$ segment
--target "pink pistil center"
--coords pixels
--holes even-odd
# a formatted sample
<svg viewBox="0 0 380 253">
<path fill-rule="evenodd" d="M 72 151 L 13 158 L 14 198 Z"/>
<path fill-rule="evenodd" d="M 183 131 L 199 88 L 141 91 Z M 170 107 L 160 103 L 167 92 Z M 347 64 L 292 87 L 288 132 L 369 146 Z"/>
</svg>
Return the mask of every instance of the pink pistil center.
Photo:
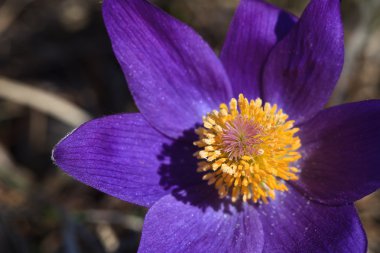
<svg viewBox="0 0 380 253">
<path fill-rule="evenodd" d="M 226 123 L 226 127 L 224 130 L 222 137 L 222 150 L 228 154 L 229 158 L 235 160 L 240 158 L 243 156 L 248 156 L 260 154 L 260 150 L 257 148 L 257 144 L 260 144 L 262 142 L 258 136 L 260 135 L 261 131 L 260 127 L 253 120 L 243 116 L 239 115 L 231 122 Z"/>
</svg>

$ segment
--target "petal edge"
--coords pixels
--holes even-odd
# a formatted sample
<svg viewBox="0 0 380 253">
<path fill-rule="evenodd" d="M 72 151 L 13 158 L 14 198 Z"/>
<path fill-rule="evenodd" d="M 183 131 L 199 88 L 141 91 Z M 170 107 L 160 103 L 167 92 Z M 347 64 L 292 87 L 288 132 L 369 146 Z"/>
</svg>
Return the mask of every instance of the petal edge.
<svg viewBox="0 0 380 253">
<path fill-rule="evenodd" d="M 198 204 L 205 204 L 206 208 L 203 209 L 196 205 L 180 201 L 171 195 L 167 195 L 160 200 L 149 210 L 145 220 L 142 236 L 138 253 L 158 252 L 169 253 L 183 252 L 185 253 L 202 252 L 244 252 L 261 253 L 263 244 L 264 243 L 261 224 L 255 209 L 251 206 L 245 205 L 242 210 L 238 211 L 234 208 L 231 208 L 229 213 L 224 212 L 222 208 L 215 210 L 212 206 L 213 200 L 202 197 L 199 194 Z"/>
<path fill-rule="evenodd" d="M 303 156 L 300 165 L 301 169 L 300 180 L 293 183 L 305 192 L 311 197 L 323 203 L 333 205 L 351 203 L 367 195 L 376 190 L 380 187 L 380 107 L 380 100 L 369 100 L 336 106 L 322 111 L 313 118 L 300 126 L 300 137 L 302 142 Z"/>
<path fill-rule="evenodd" d="M 158 172 L 161 162 L 157 157 L 160 153 L 163 145 L 171 141 L 152 128 L 150 126 L 140 114 L 121 114 L 101 118 L 90 121 L 84 124 L 75 130 L 58 143 L 54 149 L 52 156 L 53 160 L 62 170 L 81 182 L 120 199 L 140 205 L 149 207 L 156 201 L 169 192 L 160 185 L 160 176 Z"/>
<path fill-rule="evenodd" d="M 110 37 L 115 54 L 123 70 L 133 96 L 140 111 L 153 127 L 170 137 L 177 137 L 182 135 L 183 131 L 192 128 L 196 123 L 201 121 L 204 114 L 218 107 L 221 102 L 225 102 L 231 97 L 231 87 L 226 73 L 220 61 L 205 41 L 189 27 L 165 13 L 145 0 L 105 0 L 103 4 L 103 14 L 106 27 Z"/>
<path fill-rule="evenodd" d="M 306 8 L 299 21 L 284 39 L 277 44 L 270 54 L 264 70 L 264 100 L 271 103 L 276 103 L 293 119 L 298 123 L 306 120 L 316 114 L 327 102 L 333 90 L 342 70 L 344 59 L 343 27 L 340 15 L 340 0 L 312 0 Z"/>
<path fill-rule="evenodd" d="M 288 13 L 265 2 L 260 0 L 242 0 L 237 9 L 230 26 L 220 57 L 230 78 L 233 90 L 234 97 L 238 97 L 241 92 L 250 99 L 254 99 L 261 96 L 261 82 L 263 67 L 271 50 L 277 42 L 281 40 L 290 30 L 296 22 L 297 18 Z"/>
</svg>

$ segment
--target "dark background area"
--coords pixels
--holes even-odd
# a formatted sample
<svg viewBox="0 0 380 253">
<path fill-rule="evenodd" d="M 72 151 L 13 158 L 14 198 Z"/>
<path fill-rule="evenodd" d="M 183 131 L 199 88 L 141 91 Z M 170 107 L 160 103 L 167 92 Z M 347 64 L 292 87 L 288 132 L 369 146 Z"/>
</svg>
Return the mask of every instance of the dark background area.
<svg viewBox="0 0 380 253">
<path fill-rule="evenodd" d="M 137 110 L 112 51 L 101 16 L 101 2 L 97 0 L 0 0 L 0 252 L 5 253 L 51 253 L 62 252 L 69 253 L 92 252 L 97 253 L 136 252 L 145 210 L 101 193 L 73 180 L 53 165 L 50 158 L 52 147 L 71 130 L 91 118 L 122 112 L 132 112 Z M 342 4 L 344 22 L 346 33 L 346 58 L 344 72 L 329 105 L 380 97 L 380 0 L 344 0 Z M 228 25 L 238 1 L 234 0 L 155 0 L 157 5 L 194 27 L 217 52 L 221 48 Z M 369 253 L 380 253 L 380 195 L 378 191 L 356 203 L 369 240 Z M 307 2 L 299 0 L 273 1 L 299 16 Z"/>
</svg>

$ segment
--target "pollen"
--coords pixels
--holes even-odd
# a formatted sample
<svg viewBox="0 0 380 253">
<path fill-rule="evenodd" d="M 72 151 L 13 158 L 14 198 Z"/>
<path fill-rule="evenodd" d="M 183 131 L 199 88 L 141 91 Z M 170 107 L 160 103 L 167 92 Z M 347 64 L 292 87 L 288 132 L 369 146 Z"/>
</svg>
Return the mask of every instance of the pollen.
<svg viewBox="0 0 380 253">
<path fill-rule="evenodd" d="M 288 115 L 278 108 L 276 104 L 272 105 L 268 103 L 263 104 L 260 98 L 249 101 L 241 93 L 237 101 L 234 97 L 228 105 L 221 103 L 219 110 L 214 110 L 203 117 L 203 125 L 195 130 L 200 139 L 194 143 L 199 149 L 194 155 L 199 159 L 197 171 L 204 174 L 202 179 L 207 181 L 209 185 L 214 185 L 219 194 L 220 198 L 230 198 L 234 203 L 238 200 L 268 203 L 268 199 L 275 199 L 276 191 L 284 192 L 288 190 L 286 181 L 298 179 L 299 170 L 294 163 L 302 157 L 297 151 L 301 146 L 300 138 L 295 135 L 300 130 L 294 127 L 294 121 L 288 119 Z"/>
</svg>

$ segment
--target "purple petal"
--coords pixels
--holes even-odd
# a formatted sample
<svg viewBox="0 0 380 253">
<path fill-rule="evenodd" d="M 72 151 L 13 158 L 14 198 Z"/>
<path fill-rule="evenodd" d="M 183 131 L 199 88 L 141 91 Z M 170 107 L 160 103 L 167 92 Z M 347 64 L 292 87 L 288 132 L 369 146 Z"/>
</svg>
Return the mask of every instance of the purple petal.
<svg viewBox="0 0 380 253">
<path fill-rule="evenodd" d="M 308 200 L 291 187 L 289 192 L 278 194 L 275 200 L 260 206 L 257 211 L 260 215 L 265 235 L 265 243 L 263 252 L 268 253 L 283 253 L 306 252 L 320 253 L 329 252 L 362 253 L 366 252 L 367 243 L 366 237 L 355 209 L 352 205 L 333 207 L 322 205 Z"/>
<path fill-rule="evenodd" d="M 179 137 L 183 131 L 189 129 L 202 120 L 202 116 L 213 109 L 217 108 L 221 102 L 225 102 L 230 98 L 232 93 L 228 78 L 220 61 L 206 43 L 190 28 L 144 0 L 105 0 L 103 6 L 103 13 L 106 26 L 117 58 L 123 70 L 136 103 L 144 117 L 158 130 L 171 137 Z"/>
<path fill-rule="evenodd" d="M 294 25 L 296 18 L 289 14 L 261 0 L 242 0 L 237 10 L 233 19 L 220 57 L 231 80 L 233 91 L 235 97 L 242 93 L 249 98 L 261 97 L 260 87 L 261 83 L 261 74 L 265 62 L 270 51 L 276 43 L 284 37 Z"/>
<path fill-rule="evenodd" d="M 299 21 L 285 38 L 277 44 L 270 54 L 264 72 L 264 99 L 269 102 L 278 104 L 291 118 L 300 122 L 309 118 L 323 108 L 335 86 L 342 69 L 344 58 L 343 29 L 340 14 L 340 0 L 312 0 L 305 10 Z"/>
<path fill-rule="evenodd" d="M 232 207 L 227 211 L 220 207 L 216 207 L 212 205 L 215 199 L 199 200 L 195 203 L 185 203 L 180 201 L 171 195 L 167 195 L 160 200 L 149 210 L 145 219 L 139 251 L 140 253 L 151 252 L 181 252 L 185 253 L 202 252 L 262 252 L 262 247 L 264 243 L 263 238 L 262 227 L 257 214 L 253 207 L 244 205 L 239 211 Z M 218 197 L 214 196 L 217 202 Z"/>
<path fill-rule="evenodd" d="M 57 165 L 74 178 L 101 191 L 123 200 L 148 207 L 170 191 L 176 186 L 180 185 L 184 187 L 200 180 L 191 176 L 196 167 L 196 161 L 192 162 L 186 159 L 192 156 L 193 150 L 189 150 L 183 142 L 173 142 L 152 128 L 140 114 L 120 114 L 90 121 L 81 126 L 61 141 L 53 151 L 53 159 Z M 178 150 L 176 154 L 172 149 Z M 179 152 L 182 157 L 177 157 Z M 183 175 L 182 179 L 179 175 Z"/>
<path fill-rule="evenodd" d="M 380 184 L 380 100 L 374 100 L 370 101 L 365 101 L 338 106 L 322 111 L 313 118 L 301 126 L 300 136 L 303 146 L 303 159 L 300 164 L 302 171 L 300 176 L 300 180 L 295 182 L 297 186 L 302 188 L 310 196 L 324 203 L 336 205 L 335 204 L 351 203 L 378 189 Z"/>
</svg>

